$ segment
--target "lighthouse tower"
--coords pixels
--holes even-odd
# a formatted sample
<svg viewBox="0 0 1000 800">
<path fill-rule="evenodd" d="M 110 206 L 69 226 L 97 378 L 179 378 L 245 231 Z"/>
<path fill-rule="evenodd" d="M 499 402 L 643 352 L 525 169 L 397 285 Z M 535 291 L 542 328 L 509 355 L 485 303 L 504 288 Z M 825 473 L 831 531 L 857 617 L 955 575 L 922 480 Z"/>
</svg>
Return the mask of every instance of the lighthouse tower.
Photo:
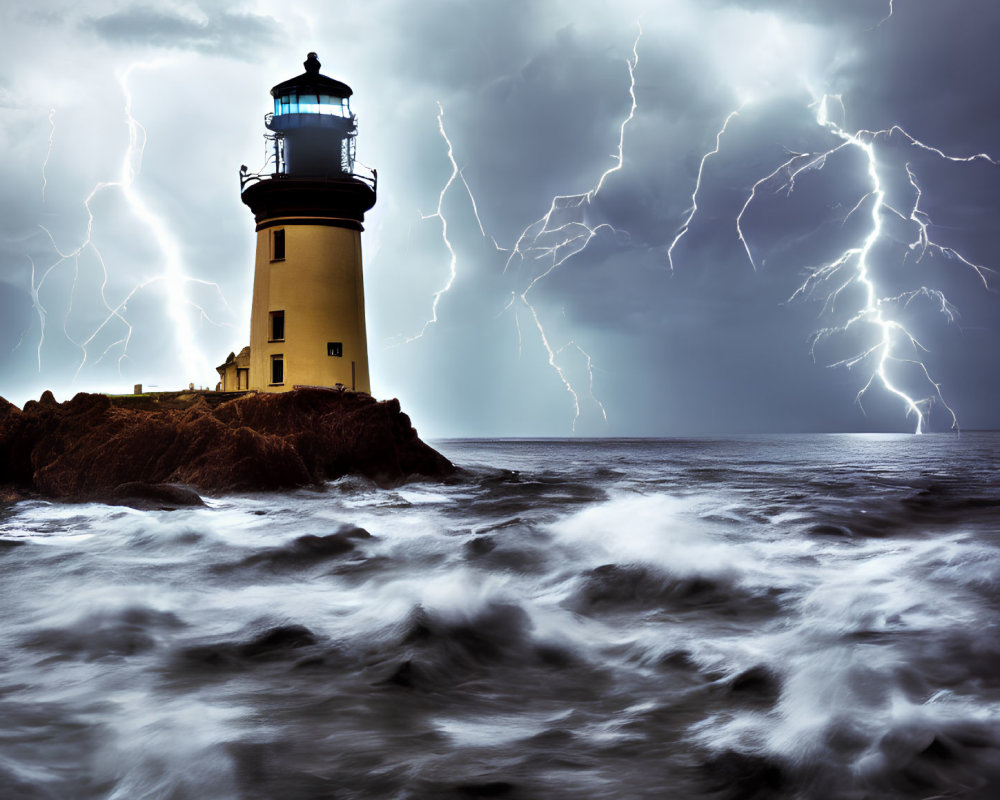
<svg viewBox="0 0 1000 800">
<path fill-rule="evenodd" d="M 254 175 L 241 168 L 241 199 L 255 215 L 257 238 L 251 319 L 249 389 L 270 392 L 288 391 L 296 386 L 343 386 L 370 393 L 360 235 L 365 212 L 376 203 L 376 175 L 355 174 L 356 117 L 349 108 L 350 87 L 321 73 L 316 53 L 308 53 L 304 73 L 271 88 L 275 112 L 265 115 L 274 173 Z"/>
</svg>

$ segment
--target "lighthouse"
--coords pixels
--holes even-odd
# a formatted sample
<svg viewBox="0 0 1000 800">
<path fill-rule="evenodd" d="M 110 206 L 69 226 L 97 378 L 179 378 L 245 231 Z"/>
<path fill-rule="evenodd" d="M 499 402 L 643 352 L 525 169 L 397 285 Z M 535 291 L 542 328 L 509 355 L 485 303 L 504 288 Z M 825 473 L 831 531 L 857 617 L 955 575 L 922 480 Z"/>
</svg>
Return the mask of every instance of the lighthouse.
<svg viewBox="0 0 1000 800">
<path fill-rule="evenodd" d="M 342 386 L 370 394 L 365 318 L 361 239 L 364 215 L 376 202 L 376 172 L 358 171 L 355 162 L 356 118 L 350 108 L 351 88 L 322 74 L 316 53 L 308 53 L 304 73 L 272 87 L 273 111 L 265 116 L 267 148 L 273 171 L 251 174 L 241 167 L 241 199 L 252 210 L 256 224 L 256 251 L 251 316 L 248 385 L 238 388 L 279 393 L 300 386 Z"/>
</svg>

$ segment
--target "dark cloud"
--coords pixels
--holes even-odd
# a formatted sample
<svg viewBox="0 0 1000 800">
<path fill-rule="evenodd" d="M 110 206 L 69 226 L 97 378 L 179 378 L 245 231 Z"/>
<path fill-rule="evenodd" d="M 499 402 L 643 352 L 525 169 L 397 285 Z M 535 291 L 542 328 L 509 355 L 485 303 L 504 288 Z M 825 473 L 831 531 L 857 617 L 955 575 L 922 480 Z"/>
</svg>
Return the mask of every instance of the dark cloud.
<svg viewBox="0 0 1000 800">
<path fill-rule="evenodd" d="M 527 0 L 511 0 L 501 3 L 469 3 L 462 0 L 437 1 L 426 3 L 404 3 L 396 5 L 383 19 L 373 8 L 373 23 L 385 25 L 385 38 L 378 43 L 378 52 L 391 71 L 401 75 L 413 91 L 429 85 L 436 92 L 445 88 L 449 93 L 498 81 L 522 64 L 531 51 L 539 30 L 547 27 L 539 24 L 544 13 L 538 4 Z"/>
<path fill-rule="evenodd" d="M 205 19 L 193 19 L 168 10 L 164 11 L 149 6 L 133 6 L 124 10 L 98 17 L 86 18 L 81 24 L 109 43 L 116 45 L 138 45 L 213 53 L 248 60 L 259 58 L 259 48 L 273 44 L 277 39 L 277 21 L 272 17 L 228 12 L 208 13 Z"/>
<path fill-rule="evenodd" d="M 639 115 L 627 132 L 625 164 L 587 210 L 589 225 L 611 222 L 620 234 L 605 234 L 531 290 L 531 300 L 554 350 L 580 344 L 599 366 L 594 384 L 614 420 L 643 420 L 627 432 L 801 430 L 912 430 L 899 400 L 875 387 L 864 396 L 864 414 L 855 399 L 877 365 L 873 356 L 835 368 L 878 342 L 878 330 L 863 322 L 810 348 L 815 331 L 844 325 L 866 299 L 857 282 L 827 304 L 829 288 L 788 301 L 812 270 L 865 240 L 871 221 L 871 200 L 845 223 L 849 210 L 871 190 L 867 159 L 858 148 L 847 148 L 800 175 L 793 196 L 777 180 L 762 187 L 743 224 L 758 268 L 755 273 L 738 239 L 734 223 L 753 185 L 794 153 L 822 153 L 841 141 L 817 122 L 814 98 L 803 90 L 746 108 L 725 135 L 720 152 L 707 160 L 697 214 L 676 253 L 677 272 L 669 275 L 664 252 L 683 221 L 701 156 L 712 148 L 721 120 L 739 103 L 696 45 L 661 37 L 655 47 L 641 42 L 638 82 Z M 523 68 L 488 85 L 449 115 L 460 162 L 474 187 L 488 228 L 504 232 L 503 243 L 546 210 L 553 195 L 584 192 L 593 185 L 628 105 L 627 80 L 619 51 L 614 58 L 590 33 L 565 29 L 528 58 Z M 943 11 L 936 31 L 910 37 L 911 10 L 875 28 L 870 2 L 831 9 L 814 4 L 772 4 L 802 21 L 831 22 L 851 34 L 836 61 L 840 66 L 814 83 L 843 91 L 850 129 L 894 124 L 889 98 L 899 91 L 898 119 L 908 125 L 917 106 L 933 109 L 937 90 L 982 57 L 986 41 L 969 54 L 952 55 L 960 64 L 929 83 L 915 67 L 931 38 L 950 25 Z M 505 395 L 505 390 L 469 364 L 489 363 L 501 374 L 520 374 L 519 391 L 530 380 L 558 384 L 556 376 L 507 363 L 515 349 L 512 312 L 493 325 L 459 323 L 457 306 L 478 307 L 492 285 L 479 271 L 490 254 L 477 251 L 460 227 L 449 228 L 465 275 L 475 274 L 474 283 L 457 285 L 446 299 L 431 340 L 461 339 L 463 357 L 452 361 L 420 349 L 447 386 L 465 382 Z M 973 171 L 883 140 L 880 167 L 889 204 L 906 210 L 915 198 L 904 165 L 929 178 L 923 207 L 967 228 L 958 236 L 933 227 L 949 244 L 979 258 L 997 254 L 976 246 L 990 212 L 1000 206 L 981 163 Z M 918 264 L 909 244 L 917 238 L 916 224 L 885 219 L 886 241 L 872 254 L 880 291 L 888 298 L 935 286 L 991 331 L 990 296 L 956 260 L 930 254 Z M 954 363 L 994 365 L 993 333 L 969 336 L 939 311 L 933 294 L 917 294 L 910 303 L 886 301 L 933 352 L 898 350 L 902 357 L 920 357 L 934 376 L 955 375 Z M 920 397 L 930 389 L 919 369 L 899 361 L 894 367 L 897 383 Z M 982 395 L 944 394 L 960 416 L 983 419 Z M 522 306 L 519 322 L 522 352 L 540 357 L 534 319 Z M 572 347 L 556 358 L 587 405 L 587 375 L 574 366 Z M 544 268 L 515 259 L 507 292 L 495 292 L 500 301 Z M 946 149 L 958 147 L 963 133 L 938 124 L 927 138 Z M 953 90 L 951 101 L 967 114 L 977 108 L 975 94 Z M 935 426 L 947 428 L 951 420 L 940 405 L 930 414 Z M 980 381 L 980 390 L 996 399 L 999 387 L 994 380 Z M 520 416 L 514 396 L 498 406 Z M 960 212 L 955 202 L 971 190 L 973 195 Z M 461 219 L 459 210 L 449 204 L 451 220 Z M 949 198 L 947 210 L 930 199 Z"/>
<path fill-rule="evenodd" d="M 785 18 L 819 24 L 858 28 L 874 26 L 889 18 L 891 11 L 895 12 L 894 5 L 904 4 L 890 0 L 837 0 L 833 3 L 828 0 L 714 0 L 718 5 L 742 7 L 752 11 L 773 11 L 780 14 Z"/>
<path fill-rule="evenodd" d="M 866 35 L 851 59 L 837 72 L 837 80 L 843 87 L 851 126 L 882 128 L 897 124 L 928 140 L 946 142 L 961 155 L 995 148 L 1000 89 L 995 77 L 1000 71 L 1000 53 L 995 46 L 996 32 L 1000 26 L 1000 5 L 969 0 L 943 3 L 932 0 L 911 0 L 899 3 L 891 22 Z"/>
<path fill-rule="evenodd" d="M 775 430 L 912 430 L 899 399 L 873 389 L 860 410 L 854 399 L 871 374 L 871 359 L 852 368 L 828 366 L 870 346 L 871 328 L 861 324 L 809 351 L 815 330 L 843 324 L 858 308 L 857 282 L 828 304 L 824 292 L 790 298 L 813 269 L 862 241 L 872 221 L 868 165 L 861 150 L 850 147 L 799 175 L 792 195 L 779 179 L 762 185 L 743 219 L 751 265 L 734 225 L 752 187 L 794 153 L 821 153 L 839 140 L 818 122 L 814 102 L 823 91 L 842 94 L 847 131 L 898 124 L 949 154 L 995 149 L 1000 136 L 994 81 L 999 66 L 990 37 L 1000 14 L 987 0 L 897 0 L 890 20 L 888 0 L 680 2 L 666 15 L 657 3 L 644 3 L 636 82 L 637 113 L 625 131 L 624 159 L 596 196 L 587 194 L 616 159 L 620 127 L 630 108 L 628 68 L 637 21 L 598 3 L 344 1 L 332 16 L 322 4 L 260 5 L 257 17 L 205 0 L 201 16 L 163 6 L 135 5 L 89 15 L 63 64 L 82 64 L 98 35 L 109 62 L 84 84 L 87 101 L 75 110 L 45 94 L 71 68 L 25 83 L 15 70 L 4 73 L 11 108 L 2 129 L 15 157 L 3 197 L 3 306 L 12 322 L 0 331 L 9 350 L 26 323 L 30 334 L 4 363 L 5 376 L 40 389 L 76 372 L 81 342 L 104 313 L 102 289 L 113 306 L 135 282 L 164 268 L 160 249 L 120 190 L 102 190 L 94 203 L 94 236 L 109 270 L 107 288 L 93 252 L 60 263 L 41 292 L 50 313 L 40 377 L 35 356 L 39 321 L 31 306 L 29 254 L 43 270 L 58 258 L 37 222 L 47 224 L 64 250 L 79 243 L 88 219 L 81 201 L 96 182 L 116 180 L 124 145 L 123 96 L 114 75 L 139 47 L 171 49 L 176 57 L 132 73 L 133 111 L 150 138 L 136 192 L 175 234 L 187 274 L 219 282 L 233 309 L 218 316 L 227 329 L 188 313 L 189 331 L 213 364 L 245 344 L 254 233 L 233 181 L 240 162 L 258 164 L 269 86 L 298 72 L 306 49 L 318 50 L 326 73 L 349 82 L 360 119 L 359 158 L 379 168 L 379 203 L 369 215 L 364 242 L 370 346 L 376 392 L 399 395 L 423 431 L 436 435 L 568 434 L 574 403 L 552 361 L 578 391 L 581 433 L 643 435 Z M 964 425 L 1000 425 L 1000 319 L 993 294 L 955 258 L 910 250 L 918 225 L 884 213 L 885 236 L 872 255 L 880 290 L 929 351 L 920 355 Z M 898 137 L 879 139 L 880 175 L 888 204 L 907 213 L 915 197 L 905 165 L 919 177 L 931 236 L 985 265 L 1000 265 L 992 224 L 1000 210 L 1000 168 L 941 160 Z M 77 384 L 159 383 L 164 372 L 204 382 L 180 364 L 162 284 L 153 284 L 127 304 L 134 332 L 121 364 L 123 326 L 115 319 L 87 346 L 91 355 Z M 526 307 L 520 295 L 553 261 L 539 252 L 507 262 L 511 245 L 559 196 L 577 197 L 552 219 L 604 226 L 587 247 L 532 286 Z M 462 181 L 454 180 L 441 205 L 457 260 L 455 280 L 432 313 L 433 296 L 450 278 L 450 257 L 434 210 L 453 168 L 436 121 L 439 101 L 457 164 L 477 200 L 484 238 Z M 676 249 L 672 273 L 665 253 L 687 217 L 698 169 L 726 116 L 751 96 L 704 165 L 697 214 Z M 39 199 L 49 106 L 59 106 L 47 201 Z M 188 297 L 214 315 L 221 306 L 212 286 L 189 284 Z M 944 290 L 961 313 L 950 323 L 921 286 Z M 197 91 L 208 70 L 226 105 Z M 29 114 L 18 107 L 26 93 L 39 99 Z M 916 292 L 909 306 L 888 296 Z M 435 314 L 423 337 L 406 343 Z"/>
</svg>

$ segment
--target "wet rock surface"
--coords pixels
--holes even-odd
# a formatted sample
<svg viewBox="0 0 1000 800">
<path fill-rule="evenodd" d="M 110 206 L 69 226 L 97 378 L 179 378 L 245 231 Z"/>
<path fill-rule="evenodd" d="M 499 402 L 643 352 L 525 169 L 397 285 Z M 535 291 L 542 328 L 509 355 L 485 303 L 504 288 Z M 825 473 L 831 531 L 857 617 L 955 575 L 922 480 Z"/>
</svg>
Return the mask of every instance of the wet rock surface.
<svg viewBox="0 0 1000 800">
<path fill-rule="evenodd" d="M 384 486 L 399 484 L 412 475 L 443 477 L 455 472 L 451 462 L 420 440 L 398 400 L 378 401 L 364 393 L 306 388 L 278 394 L 249 394 L 212 403 L 205 395 L 194 395 L 185 403 L 159 403 L 149 397 L 133 398 L 80 393 L 68 402 L 57 403 L 49 391 L 20 409 L 0 397 L 0 500 L 10 502 L 30 493 L 56 499 L 109 501 L 127 505 L 170 507 L 199 502 L 193 491 L 218 492 L 279 490 L 320 483 L 350 474 L 362 475 Z"/>
</svg>

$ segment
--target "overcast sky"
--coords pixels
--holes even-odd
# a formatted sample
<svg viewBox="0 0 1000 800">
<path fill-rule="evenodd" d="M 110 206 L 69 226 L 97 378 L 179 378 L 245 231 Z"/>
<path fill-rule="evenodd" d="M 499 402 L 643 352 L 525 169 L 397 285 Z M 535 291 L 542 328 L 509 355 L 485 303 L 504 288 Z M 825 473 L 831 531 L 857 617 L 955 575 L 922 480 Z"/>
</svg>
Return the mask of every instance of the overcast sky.
<svg viewBox="0 0 1000 800">
<path fill-rule="evenodd" d="M 1000 276 L 973 267 L 999 267 L 1000 168 L 975 154 L 1000 155 L 999 7 L 994 0 L 742 0 L 365 2 L 33 2 L 7 3 L 0 50 L 0 135 L 5 156 L 0 192 L 0 395 L 20 404 L 50 387 L 62 399 L 82 391 L 215 385 L 215 366 L 248 342 L 254 243 L 253 217 L 239 199 L 238 166 L 261 167 L 270 86 L 300 73 L 306 52 L 317 51 L 325 74 L 350 84 L 359 121 L 358 159 L 379 170 L 379 197 L 362 234 L 373 394 L 399 397 L 422 434 L 433 436 L 675 435 L 772 431 L 908 431 L 917 423 L 901 394 L 921 402 L 931 430 L 947 430 L 953 409 L 962 428 L 1000 428 Z M 886 329 L 894 344 L 883 370 L 895 392 L 878 377 Z M 831 272 L 814 272 L 853 249 L 866 251 Z M 897 126 L 938 152 L 915 145 L 901 133 L 854 136 Z M 704 165 L 696 212 L 685 229 L 702 158 Z M 455 177 L 438 111 L 460 173 Z"/>
</svg>

